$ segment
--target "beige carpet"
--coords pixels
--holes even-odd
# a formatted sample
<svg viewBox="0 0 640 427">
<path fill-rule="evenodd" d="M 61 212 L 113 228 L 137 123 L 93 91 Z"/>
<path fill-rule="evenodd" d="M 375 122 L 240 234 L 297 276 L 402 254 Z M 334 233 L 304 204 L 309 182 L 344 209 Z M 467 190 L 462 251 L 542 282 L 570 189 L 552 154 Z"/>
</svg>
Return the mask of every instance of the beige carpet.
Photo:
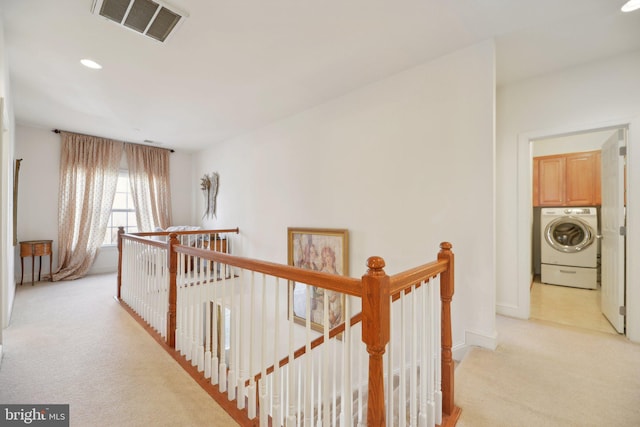
<svg viewBox="0 0 640 427">
<path fill-rule="evenodd" d="M 116 278 L 114 274 L 89 277 L 75 281 L 51 283 L 44 282 L 18 287 L 11 325 L 4 332 L 4 356 L 0 366 L 0 402 L 32 404 L 70 404 L 70 425 L 79 427 L 120 426 L 228 426 L 237 425 L 154 340 L 114 299 Z"/>
<path fill-rule="evenodd" d="M 533 427 L 600 426 L 633 427 L 640 426 L 640 345 L 633 344 L 621 336 L 540 321 L 525 321 L 498 316 L 497 323 L 499 345 L 495 352 L 474 347 L 456 369 L 456 401 L 463 411 L 458 427 L 504 426 Z"/>
<path fill-rule="evenodd" d="M 69 282 L 26 284 L 18 288 L 11 326 L 4 331 L 4 357 L 0 365 L 0 403 L 69 403 L 71 410 L 71 426 L 232 426 L 236 424 L 182 369 L 112 297 L 115 292 L 115 275 L 102 275 Z M 522 321 L 498 316 L 499 345 L 496 351 L 473 348 L 456 369 L 456 402 L 462 409 L 460 427 L 505 426 L 640 426 L 640 345 L 631 344 L 624 337 L 538 321 Z"/>
</svg>

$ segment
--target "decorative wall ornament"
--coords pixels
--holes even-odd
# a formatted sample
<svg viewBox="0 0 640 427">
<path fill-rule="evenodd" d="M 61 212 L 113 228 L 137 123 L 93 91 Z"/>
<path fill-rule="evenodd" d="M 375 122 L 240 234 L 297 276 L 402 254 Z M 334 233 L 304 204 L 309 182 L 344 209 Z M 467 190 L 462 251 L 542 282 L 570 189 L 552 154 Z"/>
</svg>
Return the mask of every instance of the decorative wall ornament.
<svg viewBox="0 0 640 427">
<path fill-rule="evenodd" d="M 216 216 L 216 199 L 218 191 L 219 174 L 217 172 L 213 172 L 210 174 L 205 174 L 201 179 L 201 189 L 205 198 L 205 211 L 202 217 L 212 218 Z"/>
</svg>

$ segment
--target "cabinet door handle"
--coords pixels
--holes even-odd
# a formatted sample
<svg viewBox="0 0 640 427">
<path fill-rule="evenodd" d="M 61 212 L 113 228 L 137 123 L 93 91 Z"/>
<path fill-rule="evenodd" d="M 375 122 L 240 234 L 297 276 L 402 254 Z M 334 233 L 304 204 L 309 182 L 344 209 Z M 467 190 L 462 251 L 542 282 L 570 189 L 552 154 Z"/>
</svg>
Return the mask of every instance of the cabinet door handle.
<svg viewBox="0 0 640 427">
<path fill-rule="evenodd" d="M 558 270 L 562 273 L 572 274 L 576 274 L 576 271 L 560 270 Z"/>
</svg>

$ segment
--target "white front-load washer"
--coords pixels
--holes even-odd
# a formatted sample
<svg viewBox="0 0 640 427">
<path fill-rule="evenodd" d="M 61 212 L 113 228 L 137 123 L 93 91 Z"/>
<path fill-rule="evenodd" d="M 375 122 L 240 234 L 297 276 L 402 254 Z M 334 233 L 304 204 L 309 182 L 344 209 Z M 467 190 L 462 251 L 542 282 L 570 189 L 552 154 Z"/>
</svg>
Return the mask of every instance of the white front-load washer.
<svg viewBox="0 0 640 427">
<path fill-rule="evenodd" d="M 541 282 L 546 283 L 592 289 L 597 289 L 598 257 L 597 231 L 598 227 L 597 210 L 593 207 L 563 207 L 559 208 L 541 208 Z"/>
</svg>

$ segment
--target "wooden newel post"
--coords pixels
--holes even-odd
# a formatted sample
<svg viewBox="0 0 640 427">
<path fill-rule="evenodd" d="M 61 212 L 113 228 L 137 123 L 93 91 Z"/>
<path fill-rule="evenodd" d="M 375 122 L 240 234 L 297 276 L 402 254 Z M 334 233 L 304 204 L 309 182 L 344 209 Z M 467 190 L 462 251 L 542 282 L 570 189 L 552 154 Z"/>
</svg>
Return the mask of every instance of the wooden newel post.
<svg viewBox="0 0 640 427">
<path fill-rule="evenodd" d="M 118 254 L 118 260 L 117 283 L 117 299 L 120 300 L 121 298 L 122 276 L 122 236 L 124 233 L 124 226 L 119 226 L 118 229 L 118 238 L 117 242 Z"/>
<path fill-rule="evenodd" d="M 451 250 L 452 246 L 450 242 L 442 242 L 440 245 L 440 250 L 438 254 L 438 260 L 448 260 L 448 267 L 447 271 L 441 274 L 441 286 L 440 290 L 441 306 L 441 348 L 442 354 L 441 358 L 442 394 L 443 413 L 449 415 L 453 414 L 454 408 L 454 365 L 452 357 L 452 340 L 451 317 L 451 309 L 450 305 L 454 292 L 454 255 Z"/>
<path fill-rule="evenodd" d="M 176 318 L 177 290 L 176 281 L 178 258 L 177 252 L 174 251 L 174 246 L 180 244 L 176 233 L 171 233 L 170 236 L 168 251 L 169 279 L 169 295 L 167 319 L 167 343 L 171 348 L 175 348 Z"/>
<path fill-rule="evenodd" d="M 362 312 L 363 316 L 362 331 L 362 339 L 366 346 L 369 357 L 368 393 L 367 426 L 372 427 L 385 426 L 386 420 L 384 389 L 383 356 L 385 352 L 385 347 L 390 338 L 390 279 L 383 270 L 385 263 L 381 257 L 370 257 L 367 261 L 368 271 L 362 278 L 363 291 L 362 300 Z"/>
</svg>

